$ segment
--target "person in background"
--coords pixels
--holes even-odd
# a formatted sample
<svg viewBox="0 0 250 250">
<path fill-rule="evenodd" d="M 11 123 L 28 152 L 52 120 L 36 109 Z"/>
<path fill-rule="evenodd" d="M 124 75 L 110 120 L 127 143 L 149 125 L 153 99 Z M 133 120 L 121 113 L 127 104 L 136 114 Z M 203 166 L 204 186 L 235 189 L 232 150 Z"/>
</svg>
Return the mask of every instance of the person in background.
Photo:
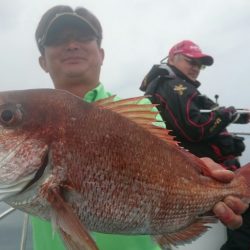
<svg viewBox="0 0 250 250">
<path fill-rule="evenodd" d="M 227 126 L 233 123 L 248 124 L 250 119 L 249 113 L 239 114 L 233 106 L 227 107 L 221 107 L 216 103 L 198 91 L 200 83 L 197 79 L 201 70 L 207 66 L 211 66 L 214 61 L 212 57 L 202 52 L 198 45 L 189 40 L 185 40 L 178 43 L 171 48 L 167 57 L 162 60 L 160 64 L 154 65 L 142 82 L 140 88 L 148 96 L 152 103 L 156 104 L 164 121 L 166 121 L 166 127 L 181 145 L 195 155 L 201 157 L 209 157 L 221 165 L 226 169 L 233 171 L 240 167 L 239 157 L 245 149 L 244 138 L 230 134 L 227 130 Z M 228 241 L 223 245 L 222 250 L 250 250 L 250 213 L 248 209 L 247 212 L 243 215 L 244 221 L 243 225 L 237 230 L 228 230 Z M 164 62 L 166 58 L 168 62 Z"/>
<path fill-rule="evenodd" d="M 69 6 L 60 6 L 53 7 L 44 13 L 38 25 L 35 35 L 36 41 L 40 52 L 39 63 L 42 69 L 49 74 L 56 89 L 62 89 L 70 92 L 88 102 L 93 102 L 97 100 L 111 96 L 111 93 L 106 90 L 100 80 L 100 72 L 104 57 L 104 51 L 101 46 L 102 38 L 102 28 L 98 18 L 85 8 L 81 7 L 73 9 Z M 150 236 L 132 236 L 112 235 L 92 232 L 92 235 L 96 242 L 100 250 L 142 250 L 159 250 L 158 244 L 154 243 Z M 33 250 L 61 250 L 65 249 L 62 241 L 56 232 L 54 236 L 51 223 L 47 222 L 33 216 L 31 220 L 33 232 Z M 214 211 L 220 219 L 230 227 L 238 227 L 241 223 L 241 214 L 247 207 L 241 200 L 234 197 L 227 197 L 224 202 L 220 202 L 214 207 Z M 228 182 L 234 178 L 234 174 L 228 171 L 224 170 L 219 166 L 209 159 L 204 159 L 212 170 L 215 178 L 223 181 Z"/>
</svg>

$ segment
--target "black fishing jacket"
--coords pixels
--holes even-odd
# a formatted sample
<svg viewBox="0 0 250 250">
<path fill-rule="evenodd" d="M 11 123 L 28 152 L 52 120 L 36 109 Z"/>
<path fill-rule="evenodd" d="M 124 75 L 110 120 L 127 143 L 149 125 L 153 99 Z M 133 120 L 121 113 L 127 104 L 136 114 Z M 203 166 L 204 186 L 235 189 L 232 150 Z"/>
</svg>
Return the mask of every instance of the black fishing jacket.
<svg viewBox="0 0 250 250">
<path fill-rule="evenodd" d="M 227 132 L 226 128 L 231 122 L 246 123 L 248 118 L 243 115 L 239 115 L 233 107 L 226 108 L 220 107 L 210 99 L 198 91 L 200 84 L 198 81 L 193 82 L 177 69 L 172 66 L 162 64 L 160 65 L 154 65 L 144 79 L 140 89 L 145 91 L 145 95 L 149 95 L 152 103 L 158 104 L 158 108 L 162 117 L 166 122 L 166 126 L 181 144 L 185 148 L 194 154 L 200 157 L 209 157 L 219 163 L 227 165 L 237 165 L 239 168 L 239 163 L 234 159 L 243 152 L 245 148 L 242 137 L 237 137 L 233 136 Z M 211 112 L 206 112 L 206 110 L 214 110 Z"/>
</svg>

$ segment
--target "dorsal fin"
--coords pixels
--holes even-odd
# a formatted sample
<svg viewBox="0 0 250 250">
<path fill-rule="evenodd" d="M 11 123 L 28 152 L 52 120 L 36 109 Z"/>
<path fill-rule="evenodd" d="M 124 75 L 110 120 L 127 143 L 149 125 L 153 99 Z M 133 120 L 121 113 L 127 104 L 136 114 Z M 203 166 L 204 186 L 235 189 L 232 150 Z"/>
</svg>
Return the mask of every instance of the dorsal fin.
<svg viewBox="0 0 250 250">
<path fill-rule="evenodd" d="M 103 105 L 107 104 L 111 102 L 115 102 L 114 101 L 116 97 L 116 95 L 111 95 L 113 96 L 110 96 L 106 98 L 95 101 L 94 104 L 96 104 L 98 106 L 105 106 Z"/>
<path fill-rule="evenodd" d="M 154 123 L 163 122 L 156 119 L 159 112 L 156 108 L 157 104 L 145 103 L 140 102 L 145 98 L 144 96 L 125 99 L 115 101 L 115 96 L 112 96 L 105 99 L 98 101 L 94 103 L 98 107 L 111 110 L 132 121 L 136 123 L 140 126 L 156 136 L 161 139 L 173 145 L 178 145 L 178 142 L 173 139 L 174 137 L 170 135 L 168 130 L 164 128 L 160 127 L 154 125 Z"/>
<path fill-rule="evenodd" d="M 187 150 L 179 146 L 179 142 L 174 140 L 174 136 L 169 135 L 170 130 L 157 126 L 155 126 L 154 123 L 159 122 L 164 122 L 161 120 L 157 120 L 156 118 L 159 112 L 156 108 L 157 104 L 152 104 L 148 99 L 147 103 L 142 103 L 142 101 L 146 96 L 136 97 L 125 99 L 117 100 L 117 97 L 114 95 L 107 98 L 99 100 L 93 104 L 101 108 L 108 109 L 119 114 L 124 117 L 136 123 L 143 128 L 147 130 L 154 135 L 163 140 L 169 144 L 177 146 L 178 150 L 181 150 L 183 154 L 187 154 L 187 157 L 193 159 L 192 161 L 196 163 L 192 165 L 198 172 L 202 173 L 207 176 L 211 177 L 212 175 L 210 168 L 202 161 Z"/>
</svg>

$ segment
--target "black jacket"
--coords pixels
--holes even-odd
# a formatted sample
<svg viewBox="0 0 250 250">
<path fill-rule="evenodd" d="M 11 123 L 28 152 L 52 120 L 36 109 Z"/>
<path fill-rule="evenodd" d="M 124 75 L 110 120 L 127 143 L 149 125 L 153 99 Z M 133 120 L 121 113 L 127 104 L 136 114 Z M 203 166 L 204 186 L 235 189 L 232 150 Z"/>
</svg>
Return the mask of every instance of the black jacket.
<svg viewBox="0 0 250 250">
<path fill-rule="evenodd" d="M 241 154 L 244 148 L 243 138 L 230 135 L 225 128 L 236 119 L 238 120 L 235 122 L 246 123 L 246 117 L 238 115 L 233 107 L 226 108 L 222 107 L 218 107 L 216 103 L 198 91 L 200 84 L 197 80 L 194 82 L 190 80 L 181 72 L 173 66 L 165 65 L 154 65 L 143 81 L 140 89 L 145 90 L 145 94 L 150 96 L 152 103 L 159 104 L 158 108 L 163 118 L 166 122 L 167 129 L 172 130 L 172 134 L 176 136 L 176 140 L 180 141 L 182 146 L 199 157 L 203 157 L 207 156 L 220 163 L 233 159 Z M 203 110 L 211 110 L 215 110 L 206 114 Z"/>
</svg>

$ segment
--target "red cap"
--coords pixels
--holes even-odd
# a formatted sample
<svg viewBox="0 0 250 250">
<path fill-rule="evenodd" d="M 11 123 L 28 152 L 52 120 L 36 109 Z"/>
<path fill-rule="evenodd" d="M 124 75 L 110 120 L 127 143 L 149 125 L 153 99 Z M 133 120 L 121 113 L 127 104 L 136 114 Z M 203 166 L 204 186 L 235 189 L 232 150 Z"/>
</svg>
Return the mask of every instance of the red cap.
<svg viewBox="0 0 250 250">
<path fill-rule="evenodd" d="M 170 49 L 168 57 L 170 58 L 174 58 L 172 57 L 177 54 L 182 54 L 190 58 L 200 59 L 203 65 L 207 65 L 208 66 L 212 65 L 214 60 L 213 59 L 212 57 L 206 54 L 202 53 L 202 52 L 198 45 L 189 40 L 185 40 L 180 42 L 175 45 Z"/>
</svg>

